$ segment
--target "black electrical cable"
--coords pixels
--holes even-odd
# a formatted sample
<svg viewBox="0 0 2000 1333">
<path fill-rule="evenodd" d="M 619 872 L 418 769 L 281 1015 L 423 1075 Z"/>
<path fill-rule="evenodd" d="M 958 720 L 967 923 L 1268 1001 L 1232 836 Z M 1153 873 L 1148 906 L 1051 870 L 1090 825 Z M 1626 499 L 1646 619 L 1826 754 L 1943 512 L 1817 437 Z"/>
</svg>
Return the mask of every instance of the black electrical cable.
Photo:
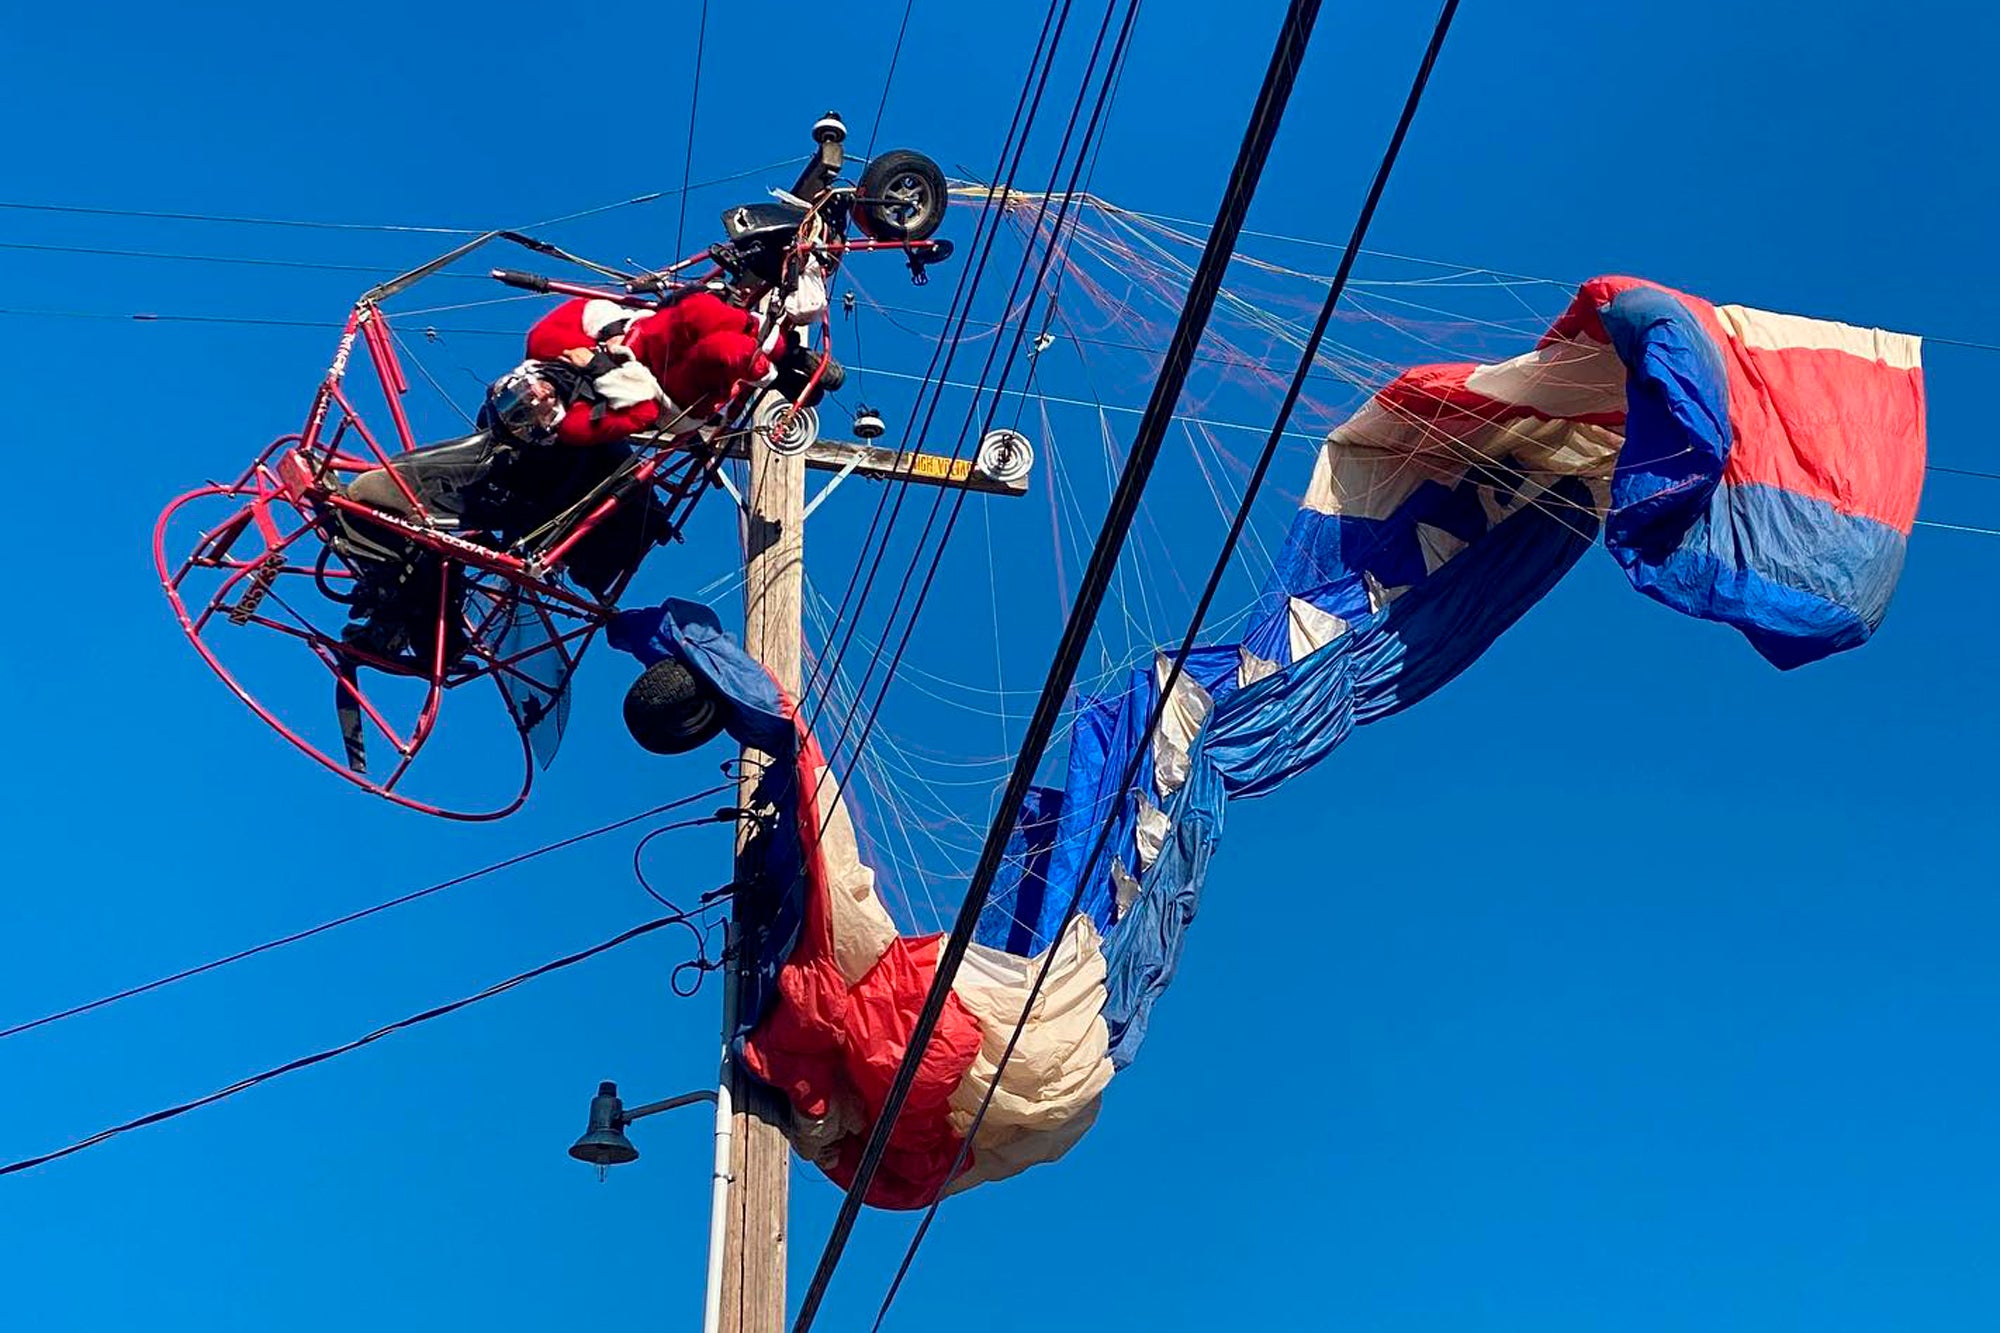
<svg viewBox="0 0 2000 1333">
<path fill-rule="evenodd" d="M 675 256 L 681 255 L 684 242 L 686 212 L 696 128 L 705 41 L 706 22 L 708 15 L 708 0 L 702 0 L 697 48 L 695 54 L 684 169 L 683 185 L 680 192 L 679 213 L 674 251 Z"/>
<path fill-rule="evenodd" d="M 863 159 L 872 158 L 882 119 L 898 67 L 914 6 L 916 0 L 907 0 L 904 9 L 877 108 L 872 122 Z"/>
<path fill-rule="evenodd" d="M 1031 315 L 1056 254 L 1082 169 L 1104 114 L 1130 38 L 1140 0 L 1130 0 L 1070 173 L 1048 246 L 1044 250 L 1024 305 Z M 937 573 L 969 493 L 961 488 L 954 491 L 952 509 L 925 573 L 894 654 L 852 752 L 856 763 L 875 723 Z M 1038 235 L 1072 141 L 1118 5 L 1115 0 L 1107 6 L 1035 219 L 1034 234 Z M 963 452 L 999 351 L 998 339 L 990 347 L 947 466 L 956 464 Z M 999 373 L 999 384 L 980 431 L 990 431 L 1000 410 L 1004 388 L 1013 370 L 1027 327 L 1026 314 L 1016 328 Z M 826 753 L 833 755 L 845 745 L 881 658 L 872 656 L 854 690 L 857 710 L 849 714 Z M 946 498 L 944 490 L 933 490 L 931 508 L 915 547 L 920 552 L 926 548 Z M 1013 309 L 1034 253 L 1033 245 L 1026 247 L 1004 305 Z M 884 641 L 892 630 L 913 584 L 902 580 L 884 626 Z M 851 641 L 855 626 L 850 622 L 847 635 Z M 904 494 L 899 487 L 898 510 Z"/>
<path fill-rule="evenodd" d="M 904 1057 L 879 1111 L 794 1325 L 794 1333 L 808 1331 L 844 1249 L 944 1005 L 1017 820 L 1019 809 L 1051 738 L 1184 384 L 1275 136 L 1319 8 L 1318 0 L 1292 0 L 1208 239 L 1061 640 L 956 921 L 941 951 L 932 985 L 912 1029 Z"/>
<path fill-rule="evenodd" d="M 1289 386 L 1173 662 L 1116 790 L 1130 792 L 1227 570 L 1262 485 L 1307 382 L 1312 366 L 1401 150 L 1454 17 L 1459 0 L 1446 0 L 1394 131 L 1380 163 Z M 1101 863 L 1117 820 L 1115 811 L 1104 820 L 1053 939 L 1046 942 L 1046 955 L 1008 1041 L 997 1062 L 987 1092 L 962 1135 L 960 1148 L 944 1179 L 956 1177 L 963 1164 L 1058 954 L 1056 947 Z M 933 1198 L 911 1239 L 872 1326 L 879 1331 L 940 1208 L 942 1191 Z"/>
<path fill-rule="evenodd" d="M 938 407 L 999 230 L 997 200 L 1006 198 L 1025 149 L 1072 5 L 1072 0 L 1050 0 L 1013 116 L 1003 140 L 993 175 L 996 181 L 976 219 L 968 250 L 974 254 L 959 271 L 959 279 L 946 313 L 946 328 L 934 343 L 911 415 L 922 418 L 913 431 L 905 429 L 896 453 L 898 465 L 914 439 L 919 450 Z M 801 704 L 834 678 L 852 642 L 854 625 L 870 595 L 900 509 L 901 485 L 882 490 L 833 621 L 849 627 L 839 646 L 819 656 L 813 674 L 802 683 Z M 823 705 L 815 708 L 808 725 L 815 726 Z M 896 492 L 896 509 L 890 514 L 891 491 Z M 864 563 L 870 570 L 864 587 L 861 573 Z M 868 562 L 870 548 L 877 549 L 873 563 Z M 883 528 L 885 512 L 890 513 L 887 529 Z"/>
<path fill-rule="evenodd" d="M 370 1044 L 399 1031 L 451 1014 L 539 977 L 590 958 L 665 927 L 681 924 L 696 913 L 680 913 L 643 923 L 601 943 L 523 972 L 479 992 L 402 1019 L 357 1039 L 285 1063 L 250 1076 L 194 1100 L 173 1106 L 98 1132 L 59 1149 L 0 1166 L 0 1176 L 17 1173 L 81 1152 L 125 1133 L 177 1117 L 228 1098 L 289 1073 L 319 1064 Z"/>
<path fill-rule="evenodd" d="M 1027 331 L 1027 315 L 1031 315 L 1059 246 L 1064 225 L 1077 194 L 1076 187 L 1093 138 L 1108 107 L 1110 96 L 1117 82 L 1141 0 L 1133 0 L 1127 6 L 1125 17 L 1080 150 L 1068 180 L 1051 234 L 1028 297 L 1022 321 L 1016 327 L 1001 374 L 1000 383 L 980 431 L 982 437 L 992 429 L 1000 411 L 1006 384 Z M 858 763 L 913 634 L 917 619 L 925 606 L 945 550 L 950 541 L 970 493 L 960 487 L 952 496 L 952 506 L 936 548 L 936 554 L 926 571 L 909 616 L 904 621 L 902 633 L 891 656 L 873 706 L 867 709 L 867 718 L 853 747 L 854 763 Z M 921 551 L 946 500 L 943 490 L 933 494 L 931 511 L 917 543 Z M 950 462 L 957 463 L 977 409 L 978 394 L 976 390 Z M 1053 189 L 1063 155 L 1060 151 L 1031 234 L 1038 236 L 1046 213 L 1046 202 Z M 885 625 L 885 641 L 911 585 L 905 580 Z M 877 654 L 871 659 L 855 692 L 858 706 L 876 666 L 882 661 Z M 1117 4 L 1107 6 L 1105 26 L 1099 33 L 1099 48 Z M 847 740 L 847 724 L 835 742 L 835 749 Z M 1018 281 L 1009 294 L 1010 308 L 1018 288 Z M 1024 251 L 1023 268 L 1033 250 Z M 989 367 L 998 343 L 989 352 Z M 1097 54 L 1094 50 L 1092 64 L 1093 71 Z M 1064 141 L 1065 149 L 1069 141 L 1067 134 Z M 982 386 L 987 376 L 982 372 Z M 1083 99 L 1080 92 L 1078 110 Z"/>
<path fill-rule="evenodd" d="M 721 784 L 689 796 L 649 809 L 487 865 L 480 868 L 315 925 L 158 978 L 0 1030 L 2 1040 L 139 996 L 301 941 L 443 891 L 596 838 L 726 791 L 730 784 Z"/>
</svg>

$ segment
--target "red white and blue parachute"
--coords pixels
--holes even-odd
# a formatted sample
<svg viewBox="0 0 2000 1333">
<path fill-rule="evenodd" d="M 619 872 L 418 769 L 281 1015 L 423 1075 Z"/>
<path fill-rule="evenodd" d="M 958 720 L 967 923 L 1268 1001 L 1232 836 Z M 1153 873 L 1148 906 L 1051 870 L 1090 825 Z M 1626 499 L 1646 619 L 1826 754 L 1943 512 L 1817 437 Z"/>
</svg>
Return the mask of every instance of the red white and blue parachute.
<svg viewBox="0 0 2000 1333">
<path fill-rule="evenodd" d="M 1239 639 L 1195 650 L 1151 739 L 1143 731 L 1169 670 L 1162 656 L 1079 708 L 1062 786 L 1036 789 L 867 1199 L 902 1208 L 1060 1156 L 1094 1121 L 1104 1091 L 1141 1045 L 1153 1006 L 1171 982 L 1232 797 L 1265 793 L 1328 755 L 1353 728 L 1415 704 L 1464 670 L 1601 538 L 1639 591 L 1687 615 L 1735 626 L 1766 659 L 1787 670 L 1863 643 L 1881 624 L 1902 568 L 1924 473 L 1924 392 L 1916 337 L 1709 303 L 1630 278 L 1589 281 L 1530 353 L 1496 364 L 1431 365 L 1403 372 L 1327 436 L 1272 576 Z M 734 736 L 780 758 L 767 786 L 783 817 L 759 891 L 777 898 L 772 931 L 753 942 L 758 990 L 742 1016 L 737 1045 L 749 1068 L 788 1098 L 797 1149 L 842 1184 L 849 1180 L 935 971 L 941 936 L 902 936 L 878 897 L 825 761 L 788 700 L 700 605 L 676 602 L 620 616 L 611 639 L 644 661 L 678 655 L 726 697 Z M 947 1179 L 1049 947 L 1059 955 L 957 1177 Z M 1106 820 L 1112 825 L 1103 865 L 1085 864 Z M 1136 788 L 1114 786 L 1143 749 Z"/>
</svg>

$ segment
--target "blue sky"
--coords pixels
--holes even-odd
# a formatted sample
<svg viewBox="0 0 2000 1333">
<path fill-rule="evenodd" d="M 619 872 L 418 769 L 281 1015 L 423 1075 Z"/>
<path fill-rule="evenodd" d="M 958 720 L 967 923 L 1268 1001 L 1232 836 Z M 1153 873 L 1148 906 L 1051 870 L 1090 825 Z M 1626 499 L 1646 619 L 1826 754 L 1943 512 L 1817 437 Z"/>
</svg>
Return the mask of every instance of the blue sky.
<svg viewBox="0 0 2000 1333">
<path fill-rule="evenodd" d="M 1887 625 L 1864 651 L 1781 677 L 1732 635 L 1646 603 L 1596 555 L 1453 686 L 1270 798 L 1238 805 L 1179 979 L 1092 1135 L 1062 1163 L 949 1204 L 893 1322 L 954 1328 L 1336 1326 L 1386 1330 L 1989 1327 L 1999 1295 L 1991 1070 L 1995 717 L 1997 537 L 1920 527 Z M 302 926 L 706 785 L 720 753 L 663 763 L 637 752 L 615 721 L 628 672 L 606 652 L 586 668 L 566 749 L 521 816 L 484 828 L 428 822 L 353 793 L 268 737 L 198 663 L 165 614 L 147 549 L 159 507 L 295 426 L 332 348 L 329 329 L 5 315 L 0 355 L 36 377 L 7 418 L 18 603 L 0 671 L 13 716 L 0 1026 Z M 716 996 L 673 997 L 674 945 L 645 942 L 211 1109 L 0 1184 L 8 1323 L 48 1330 L 689 1324 L 699 1316 L 708 1126 L 699 1111 L 644 1122 L 641 1161 L 602 1183 L 563 1155 L 600 1077 L 645 1100 L 709 1079 Z M 2000 21 L 1965 5 L 1782 7 L 1708 2 L 1665 6 L 1465 5 L 1370 241 L 1383 250 L 1562 280 L 1629 271 L 1713 298 L 1943 337 L 1995 342 L 1977 263 L 1996 227 L 1986 60 Z M 8 201 L 464 228 L 535 221 L 679 184 L 694 23 L 682 13 L 564 14 L 508 4 L 186 11 L 112 3 L 86 14 L 47 7 L 10 25 Z M 140 1001 L 0 1043 L 0 1157 L 26 1156 L 483 986 L 647 917 L 625 841 L 610 839 Z M 1084 550 L 1036 498 L 969 510 L 883 726 L 927 783 L 904 792 L 930 824 L 979 824 L 1061 623 L 1057 551 L 1072 582 Z M 1282 7 L 1147 7 L 1092 185 L 1108 199 L 1178 217 L 1210 217 Z M 1328 7 L 1252 225 L 1310 241 L 1343 238 L 1430 24 L 1418 6 Z M 698 180 L 792 159 L 827 106 L 865 124 L 880 91 L 900 4 L 846 6 L 817 66 L 771 74 L 745 32 L 713 30 L 693 167 Z M 0 250 L 5 310 L 337 320 L 360 274 Z M 882 132 L 971 174 L 990 167 L 1039 18 L 918 1 Z M 0 211 L 0 241 L 374 265 L 420 262 L 441 238 Z M 1178 630 L 1161 560 L 1195 582 L 1223 528 L 1209 495 L 1169 485 L 1148 501 L 1152 564 L 1134 561 L 1097 661 Z M 1995 354 L 1933 344 L 1926 351 L 1934 463 L 2000 472 L 1976 399 Z M 821 1326 L 849 1328 L 872 1313 L 910 1222 L 866 1217 Z M 671 250 L 672 202 L 607 213 L 551 233 L 614 260 Z M 658 595 L 708 587 L 736 558 L 724 510 L 647 570 Z M 814 578 L 837 600 L 875 496 L 857 486 L 814 518 Z M 907 843 L 896 892 L 916 925 L 947 911 L 962 851 Z M 2000 528 L 2000 481 L 1932 473 L 1925 519 Z M 656 864 L 689 897 L 727 878 L 725 838 L 675 833 Z M 806 1171 L 795 1182 L 793 1292 L 809 1273 L 839 1194 Z M 447 335 L 430 362 L 460 386 L 506 364 L 506 338 Z M 1095 424 L 1058 421 L 1080 509 L 1107 490 Z M 789 179 L 789 167 L 694 199 L 691 237 L 727 204 Z M 885 302 L 941 310 L 950 282 L 913 293 L 887 268 L 863 278 Z M 871 326 L 870 364 L 922 368 L 919 339 Z M 1494 329 L 1463 325 L 1452 349 L 1514 350 Z M 886 793 L 862 808 L 876 841 L 896 850 Z M 517 306 L 464 314 L 464 328 L 520 329 Z M 1408 361 L 1424 349 L 1354 330 L 1357 347 Z M 476 774 L 492 739 L 466 729 L 455 762 Z M 822 21 L 818 9 L 774 6 L 759 28 Z M 891 380 L 869 390 L 894 415 L 909 401 Z M 1307 452 L 1273 478 L 1297 493 Z M 1275 541 L 1286 505 L 1259 508 Z"/>
</svg>

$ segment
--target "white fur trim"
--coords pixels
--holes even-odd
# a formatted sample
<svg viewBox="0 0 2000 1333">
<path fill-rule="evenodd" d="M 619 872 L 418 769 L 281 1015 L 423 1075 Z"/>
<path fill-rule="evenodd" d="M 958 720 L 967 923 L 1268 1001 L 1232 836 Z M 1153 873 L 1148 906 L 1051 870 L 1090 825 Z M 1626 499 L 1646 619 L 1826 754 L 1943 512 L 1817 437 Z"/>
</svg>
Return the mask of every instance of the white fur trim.
<svg viewBox="0 0 2000 1333">
<path fill-rule="evenodd" d="M 627 360 L 595 378 L 594 385 L 613 409 L 622 409 L 659 398 L 662 394 L 661 387 L 653 374 L 644 364 L 634 360 Z"/>
<path fill-rule="evenodd" d="M 648 317 L 653 312 L 625 306 L 613 301 L 598 298 L 587 300 L 581 315 L 581 323 L 585 334 L 595 340 L 599 339 L 604 328 L 610 324 L 620 320 L 632 322 Z"/>
</svg>

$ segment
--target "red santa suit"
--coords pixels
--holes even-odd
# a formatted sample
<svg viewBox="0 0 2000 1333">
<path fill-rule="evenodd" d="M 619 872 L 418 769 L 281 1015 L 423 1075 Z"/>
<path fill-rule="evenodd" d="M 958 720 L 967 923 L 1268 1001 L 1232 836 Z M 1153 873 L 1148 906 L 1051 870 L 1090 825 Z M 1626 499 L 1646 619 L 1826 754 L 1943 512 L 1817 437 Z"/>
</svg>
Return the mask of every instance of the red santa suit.
<svg viewBox="0 0 2000 1333">
<path fill-rule="evenodd" d="M 775 379 L 776 367 L 758 338 L 755 316 L 707 292 L 696 292 L 658 311 L 636 310 L 604 299 L 576 298 L 554 307 L 529 331 L 526 348 L 529 359 L 554 360 L 573 349 L 594 350 L 611 338 L 623 336 L 624 348 L 607 351 L 615 366 L 592 379 L 605 410 L 581 401 L 569 408 L 558 431 L 561 438 L 579 444 L 619 438 L 664 422 L 669 428 L 689 428 L 721 408 L 738 380 L 760 385 Z M 644 417 L 650 404 L 652 419 L 630 425 Z"/>
</svg>

